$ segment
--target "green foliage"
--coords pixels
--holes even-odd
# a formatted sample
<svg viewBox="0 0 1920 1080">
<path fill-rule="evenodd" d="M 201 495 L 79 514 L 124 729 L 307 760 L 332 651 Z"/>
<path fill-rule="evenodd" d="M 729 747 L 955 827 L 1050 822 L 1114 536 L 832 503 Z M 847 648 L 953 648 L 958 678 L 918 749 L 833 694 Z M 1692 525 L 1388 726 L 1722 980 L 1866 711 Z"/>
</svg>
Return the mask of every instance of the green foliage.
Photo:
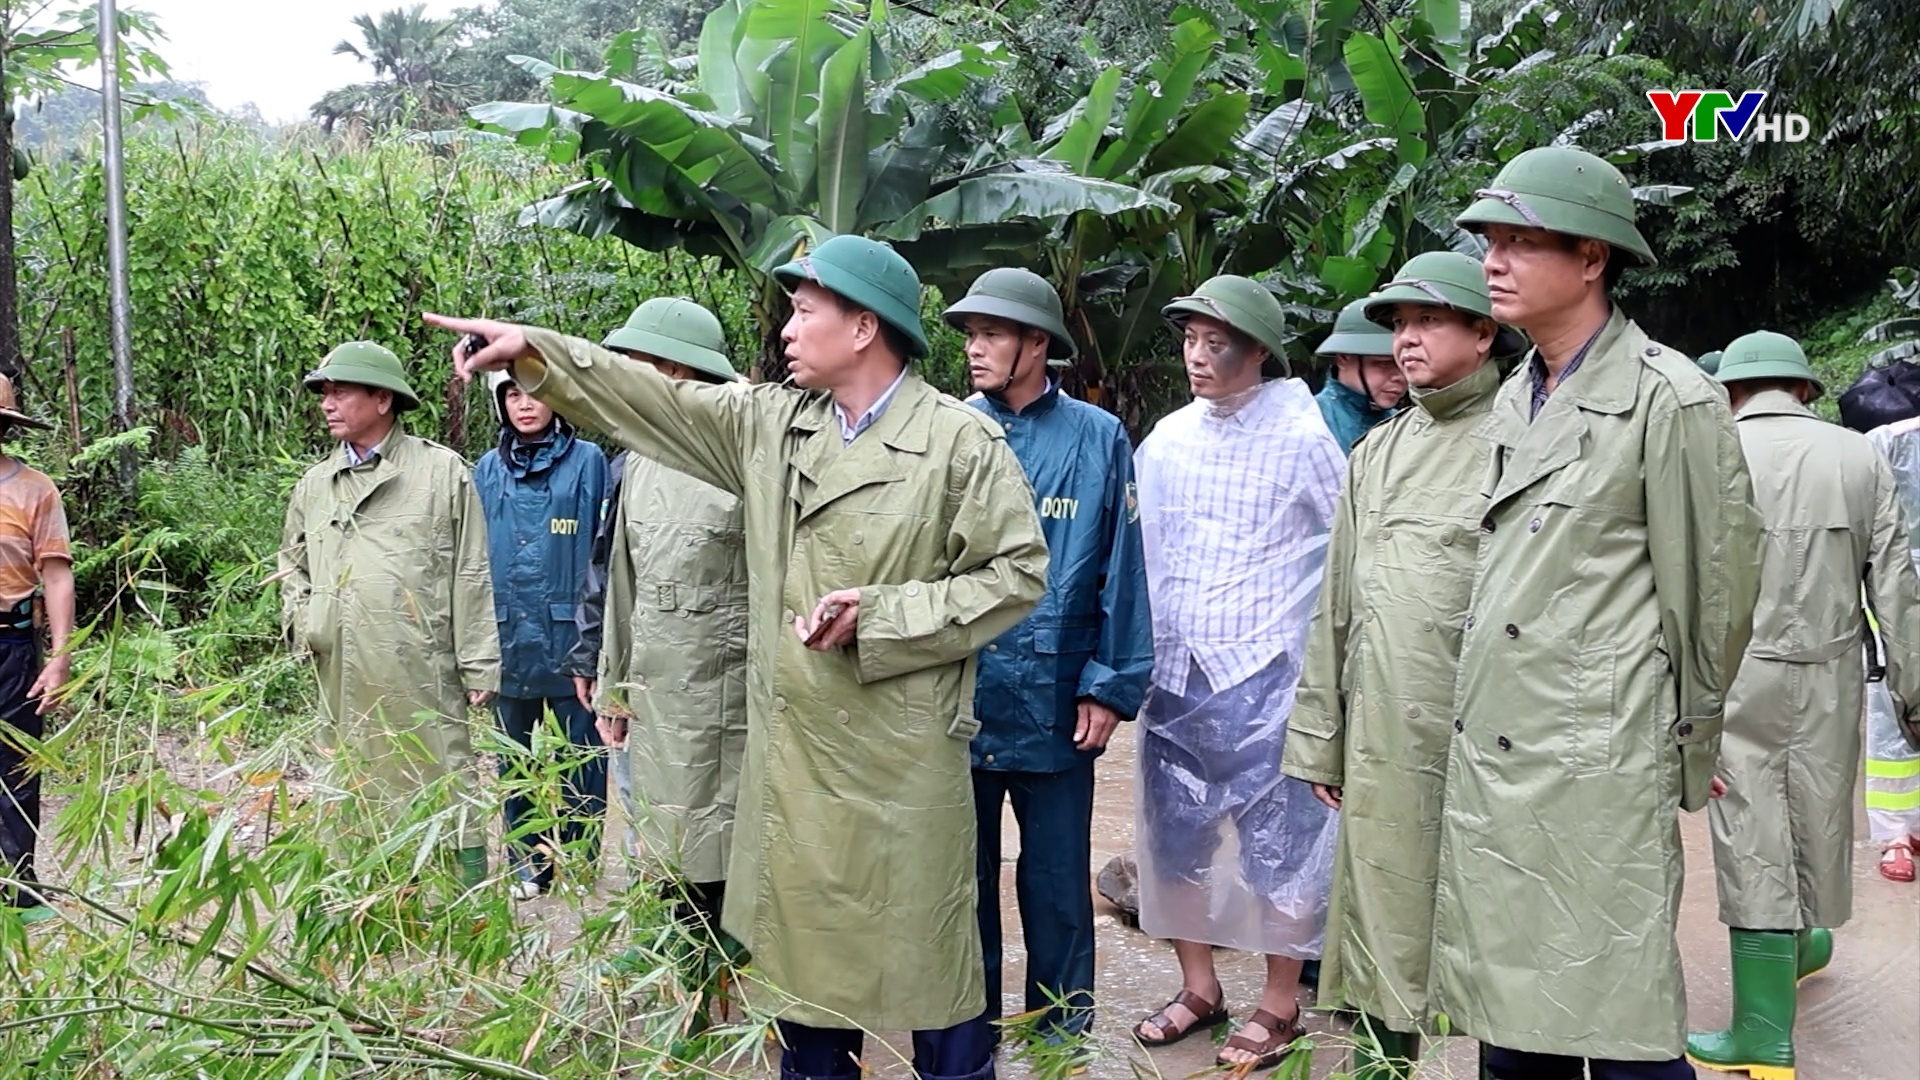
<svg viewBox="0 0 1920 1080">
<path fill-rule="evenodd" d="M 423 129 L 450 126 L 468 90 L 452 80 L 450 71 L 459 33 L 457 21 L 426 18 L 424 4 L 417 3 L 408 8 L 355 16 L 353 22 L 360 32 L 360 43 L 343 39 L 332 48 L 335 54 L 348 55 L 373 67 L 375 80 L 330 91 L 310 110 L 328 131 L 345 118 L 379 127 L 404 122 Z"/>
<path fill-rule="evenodd" d="M 155 448 L 165 457 L 184 445 L 204 445 L 215 460 L 234 454 L 253 462 L 312 457 L 325 443 L 316 408 L 298 381 L 335 343 L 366 338 L 387 343 L 407 361 L 425 406 L 408 420 L 414 430 L 473 453 L 490 444 L 493 425 L 482 402 L 452 377 L 448 341 L 418 320 L 421 309 L 488 314 L 560 326 L 593 337 L 620 323 L 635 304 L 653 295 L 688 295 L 712 307 L 742 345 L 758 340 L 743 297 L 689 256 L 659 256 L 516 224 L 520 206 L 555 182 L 553 173 L 506 148 L 477 140 L 449 156 L 397 138 L 351 148 L 298 139 L 267 145 L 245 129 L 208 124 L 194 129 L 135 134 L 126 145 L 138 411 L 157 429 Z M 58 163 L 23 184 L 18 209 L 26 395 L 57 416 L 79 413 L 80 441 L 110 429 L 104 235 L 99 166 L 88 160 Z M 71 397 L 63 385 L 63 329 L 72 329 L 75 361 Z"/>
</svg>

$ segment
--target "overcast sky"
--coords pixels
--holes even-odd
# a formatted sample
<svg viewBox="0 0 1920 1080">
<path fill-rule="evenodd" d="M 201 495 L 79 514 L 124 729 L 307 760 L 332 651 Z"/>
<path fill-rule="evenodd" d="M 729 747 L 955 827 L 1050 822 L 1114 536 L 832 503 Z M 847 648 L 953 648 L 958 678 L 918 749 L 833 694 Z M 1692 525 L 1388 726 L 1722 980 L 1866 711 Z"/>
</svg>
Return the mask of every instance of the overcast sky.
<svg viewBox="0 0 1920 1080">
<path fill-rule="evenodd" d="M 121 0 L 123 5 L 151 12 L 168 38 L 158 47 L 179 81 L 201 82 L 212 104 L 224 110 L 237 109 L 251 100 L 270 122 L 283 122 L 306 118 L 310 106 L 332 88 L 373 78 L 372 69 L 348 56 L 331 55 L 332 46 L 344 37 L 359 43 L 359 34 L 351 22 L 354 15 L 410 5 L 414 0 Z M 429 15 L 445 15 L 461 4 L 452 0 L 426 0 Z M 90 69 L 88 77 L 97 78 L 97 69 Z"/>
</svg>

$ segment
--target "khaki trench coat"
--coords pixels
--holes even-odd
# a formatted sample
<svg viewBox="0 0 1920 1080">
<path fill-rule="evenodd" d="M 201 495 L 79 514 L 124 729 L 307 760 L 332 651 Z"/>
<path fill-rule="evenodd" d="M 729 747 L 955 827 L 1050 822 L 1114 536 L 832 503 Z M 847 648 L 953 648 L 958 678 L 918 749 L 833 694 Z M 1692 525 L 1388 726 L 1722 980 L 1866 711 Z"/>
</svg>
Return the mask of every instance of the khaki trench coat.
<svg viewBox="0 0 1920 1080">
<path fill-rule="evenodd" d="M 305 472 L 289 499 L 279 557 L 283 633 L 296 654 L 309 657 L 317 674 L 324 713 L 330 724 L 325 740 L 343 768 L 367 770 L 360 791 L 380 808 L 407 804 L 423 787 L 442 776 L 467 777 L 472 758 L 467 692 L 498 690 L 499 650 L 483 509 L 471 484 L 469 468 L 458 453 L 395 428 L 372 463 L 354 467 L 339 448 Z M 477 847 L 485 843 L 484 823 L 493 811 L 476 803 L 459 828 L 458 846 Z"/>
<path fill-rule="evenodd" d="M 541 358 L 516 362 L 513 375 L 535 397 L 641 454 L 741 497 L 749 573 L 748 743 L 742 773 L 722 925 L 751 952 L 761 977 L 798 1000 L 784 1018 L 820 1027 L 935 1030 L 978 1016 L 984 1008 L 982 952 L 976 923 L 975 836 L 968 743 L 979 724 L 972 714 L 977 651 L 1026 617 L 1044 593 L 1048 558 L 1027 479 L 995 423 L 909 373 L 878 420 L 847 445 L 830 396 L 765 384 L 743 390 L 678 382 L 586 342 L 535 329 L 527 338 Z M 806 649 L 791 625 L 828 591 L 862 588 L 857 643 L 832 653 Z"/>
<path fill-rule="evenodd" d="M 649 856 L 690 882 L 709 883 L 725 880 L 741 762 L 747 738 L 746 688 L 748 581 L 744 528 L 739 497 L 648 458 L 628 454 L 609 565 L 595 711 L 628 716 L 627 752 L 632 769 L 635 823 Z"/>
<path fill-rule="evenodd" d="M 1461 626 L 1466 616 L 1486 498 L 1482 492 L 1489 447 L 1475 432 L 1489 411 L 1502 380 L 1491 362 L 1468 377 L 1436 392 L 1415 391 L 1416 406 L 1369 432 L 1354 448 L 1331 537 L 1323 587 L 1307 641 L 1305 665 L 1285 746 L 1282 771 L 1301 780 L 1344 789 L 1320 989 L 1324 1002 L 1342 1001 L 1402 1032 L 1429 1030 L 1427 992 L 1441 821 Z"/>
<path fill-rule="evenodd" d="M 1765 529 L 1760 596 L 1747 655 L 1729 695 L 1720 769 L 1730 790 L 1710 807 L 1722 922 L 1759 931 L 1841 926 L 1850 918 L 1855 784 L 1861 770 L 1865 624 L 1862 586 L 1877 615 L 1885 649 L 1887 685 L 1902 714 L 1920 701 L 1920 595 L 1892 471 L 1867 437 L 1823 421 L 1785 391 L 1769 390 L 1750 398 L 1738 414 L 1738 426 Z"/>
<path fill-rule="evenodd" d="M 1482 430 L 1493 444 L 1473 597 L 1464 630 L 1453 739 L 1448 760 L 1436 912 L 1432 1009 L 1449 1014 L 1454 1028 L 1493 1045 L 1523 1051 L 1620 1060 L 1672 1060 L 1683 1053 L 1686 1006 L 1675 928 L 1684 872 L 1677 810 L 1703 807 L 1719 750 L 1725 696 L 1750 635 L 1758 580 L 1759 524 L 1733 418 L 1724 391 L 1682 355 L 1651 341 L 1616 308 L 1580 368 L 1553 393 L 1531 424 L 1532 358 L 1507 380 Z"/>
</svg>

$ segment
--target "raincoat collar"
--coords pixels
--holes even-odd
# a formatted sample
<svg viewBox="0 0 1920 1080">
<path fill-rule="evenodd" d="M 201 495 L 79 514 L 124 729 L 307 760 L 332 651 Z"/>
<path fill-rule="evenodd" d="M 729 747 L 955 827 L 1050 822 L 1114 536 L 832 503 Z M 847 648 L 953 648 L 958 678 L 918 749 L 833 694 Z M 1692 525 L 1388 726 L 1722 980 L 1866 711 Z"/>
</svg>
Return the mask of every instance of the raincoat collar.
<svg viewBox="0 0 1920 1080">
<path fill-rule="evenodd" d="M 1341 406 L 1355 414 L 1369 427 L 1392 415 L 1396 410 L 1392 408 L 1381 408 L 1375 405 L 1370 396 L 1354 389 L 1341 382 L 1335 372 L 1329 370 L 1324 389 L 1333 394 Z"/>
<path fill-rule="evenodd" d="M 1501 383 L 1501 375 L 1497 364 L 1490 359 L 1476 371 L 1448 386 L 1436 389 L 1410 388 L 1410 394 L 1417 407 L 1436 420 L 1448 420 L 1463 415 L 1478 405 L 1484 404 L 1497 393 Z"/>
<path fill-rule="evenodd" d="M 1588 411 L 1615 415 L 1629 411 L 1637 400 L 1641 363 L 1639 353 L 1646 343 L 1644 337 L 1616 303 L 1611 309 L 1608 319 L 1588 348 L 1577 371 L 1553 391 L 1541 409 L 1539 419 L 1567 404 Z M 1530 378 L 1539 356 L 1537 347 L 1530 351 L 1522 368 Z M 1523 415 L 1530 402 L 1521 402 Z"/>
<path fill-rule="evenodd" d="M 402 423 L 397 420 L 384 439 L 371 449 L 367 457 L 356 460 L 349 446 L 343 442 L 328 459 L 332 466 L 329 476 L 359 468 L 379 468 L 388 462 L 403 464 L 408 454 L 409 439 Z"/>
<path fill-rule="evenodd" d="M 985 401 L 995 416 L 1005 416 L 1037 415 L 1052 410 L 1057 402 L 1059 393 L 1059 383 L 1048 378 L 1044 392 L 1023 410 L 1013 410 L 1001 399 L 989 394 L 980 394 L 981 399 Z"/>
<path fill-rule="evenodd" d="M 1778 389 L 1768 389 L 1754 395 L 1748 399 L 1736 413 L 1736 421 L 1765 416 L 1800 416 L 1819 419 L 1818 415 L 1787 391 Z"/>
<path fill-rule="evenodd" d="M 524 438 L 509 424 L 503 422 L 499 445 L 499 455 L 508 472 L 518 480 L 548 471 L 570 451 L 575 438 L 575 432 L 571 425 L 556 415 L 548 427 L 539 437 L 529 440 Z"/>
<path fill-rule="evenodd" d="M 939 395 L 927 385 L 915 369 L 909 366 L 893 388 L 886 408 L 877 415 L 863 435 L 897 449 L 918 453 L 927 452 L 927 430 L 932 418 L 920 414 L 922 407 L 934 407 Z M 807 403 L 798 410 L 788 425 L 791 430 L 815 433 L 830 429 L 835 445 L 841 445 L 840 426 L 843 419 L 829 392 L 809 390 Z M 862 441 L 857 439 L 852 443 L 843 445 L 851 447 Z"/>
</svg>

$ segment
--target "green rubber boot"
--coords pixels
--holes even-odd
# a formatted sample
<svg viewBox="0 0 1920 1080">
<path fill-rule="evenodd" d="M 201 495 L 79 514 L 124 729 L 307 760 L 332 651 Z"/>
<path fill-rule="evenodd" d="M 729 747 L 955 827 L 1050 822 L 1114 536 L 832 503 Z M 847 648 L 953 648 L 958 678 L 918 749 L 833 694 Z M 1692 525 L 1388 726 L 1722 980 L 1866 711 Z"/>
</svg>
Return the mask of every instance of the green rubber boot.
<svg viewBox="0 0 1920 1080">
<path fill-rule="evenodd" d="M 1792 1032 L 1796 1006 L 1795 984 L 1797 937 L 1793 932 L 1731 930 L 1733 1001 L 1732 1021 L 1728 1030 L 1688 1035 L 1686 1057 L 1695 1064 L 1725 1072 L 1745 1072 L 1754 1080 L 1794 1080 Z"/>
<path fill-rule="evenodd" d="M 1831 930 L 1824 928 L 1802 929 L 1798 934 L 1797 946 L 1796 983 L 1801 982 L 1823 970 L 1830 964 L 1833 952 L 1833 940 Z"/>
<path fill-rule="evenodd" d="M 1408 1080 L 1420 1056 L 1420 1038 L 1418 1034 L 1392 1031 L 1376 1018 L 1363 1015 L 1352 1031 L 1353 1040 L 1351 1071 L 1353 1080 Z"/>
<path fill-rule="evenodd" d="M 487 880 L 489 872 L 487 851 L 485 847 L 470 847 L 459 849 L 456 854 L 459 876 L 464 887 L 471 889 L 480 886 Z"/>
</svg>

